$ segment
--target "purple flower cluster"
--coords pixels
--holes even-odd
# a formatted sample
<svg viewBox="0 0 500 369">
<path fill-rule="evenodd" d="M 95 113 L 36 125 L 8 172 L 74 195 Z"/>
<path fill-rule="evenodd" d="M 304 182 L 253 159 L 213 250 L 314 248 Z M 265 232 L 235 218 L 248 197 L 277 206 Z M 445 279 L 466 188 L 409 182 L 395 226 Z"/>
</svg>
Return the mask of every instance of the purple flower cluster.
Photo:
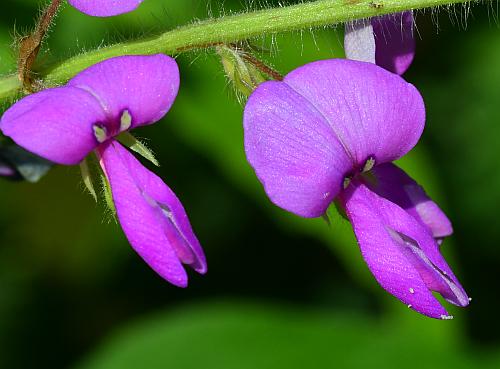
<svg viewBox="0 0 500 369">
<path fill-rule="evenodd" d="M 438 292 L 448 301 L 459 306 L 466 306 L 469 302 L 467 295 L 439 251 L 440 239 L 453 233 L 450 222 L 436 204 L 430 200 L 421 187 L 392 162 L 402 157 L 416 145 L 424 129 L 425 111 L 423 100 L 416 88 L 398 76 L 370 63 L 338 59 L 310 63 L 291 72 L 281 82 L 271 81 L 261 84 L 248 100 L 244 113 L 245 145 L 247 157 L 271 200 L 277 205 L 302 217 L 318 217 L 324 214 L 333 201 L 337 200 L 351 222 L 365 260 L 380 285 L 413 309 L 434 318 L 447 318 L 450 316 L 431 292 Z"/>
<path fill-rule="evenodd" d="M 245 149 L 247 157 L 272 202 L 286 210 L 306 218 L 323 216 L 335 201 L 351 222 L 364 259 L 380 285 L 414 310 L 433 318 L 448 319 L 450 315 L 432 293 L 437 291 L 446 301 L 459 306 L 468 306 L 469 298 L 440 252 L 441 241 L 453 232 L 449 219 L 417 183 L 393 163 L 411 150 L 418 142 L 425 126 L 425 106 L 419 91 L 400 77 L 408 68 L 414 58 L 413 17 L 411 12 L 351 23 L 346 26 L 345 45 L 347 59 L 336 59 L 313 62 L 295 69 L 282 80 L 261 83 L 248 99 L 244 114 Z M 118 219 L 131 245 L 156 272 L 176 286 L 187 286 L 187 276 L 182 264 L 188 265 L 201 274 L 207 271 L 205 257 L 180 201 L 163 181 L 147 169 L 115 139 L 119 134 L 134 128 L 155 123 L 166 114 L 174 102 L 179 88 L 179 71 L 174 59 L 163 55 L 117 57 L 97 64 L 83 71 L 62 87 L 48 89 L 21 99 L 3 115 L 0 122 L 1 131 L 27 150 L 56 163 L 68 165 L 79 164 L 90 152 L 95 151 L 111 189 Z M 72 5 L 91 16 L 109 16 L 136 9 L 141 0 L 120 1 L 110 0 L 91 1 L 69 0 Z"/>
</svg>

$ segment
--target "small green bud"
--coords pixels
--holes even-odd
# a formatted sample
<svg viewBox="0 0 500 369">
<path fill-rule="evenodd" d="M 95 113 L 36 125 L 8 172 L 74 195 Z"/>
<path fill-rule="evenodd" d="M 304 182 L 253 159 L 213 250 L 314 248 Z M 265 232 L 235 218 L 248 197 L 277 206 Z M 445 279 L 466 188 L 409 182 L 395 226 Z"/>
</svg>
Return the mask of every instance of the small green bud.
<svg viewBox="0 0 500 369">
<path fill-rule="evenodd" d="M 252 93 L 259 84 L 267 80 L 264 74 L 254 65 L 243 57 L 248 54 L 243 50 L 224 45 L 222 46 L 218 46 L 216 50 L 220 57 L 227 77 L 231 81 L 237 92 L 247 97 Z"/>
</svg>

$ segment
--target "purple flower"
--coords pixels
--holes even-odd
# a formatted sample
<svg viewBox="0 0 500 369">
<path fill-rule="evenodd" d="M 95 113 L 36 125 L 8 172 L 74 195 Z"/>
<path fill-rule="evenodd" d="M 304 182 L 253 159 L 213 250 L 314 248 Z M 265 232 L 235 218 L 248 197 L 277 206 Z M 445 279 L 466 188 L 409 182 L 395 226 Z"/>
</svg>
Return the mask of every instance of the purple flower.
<svg viewBox="0 0 500 369">
<path fill-rule="evenodd" d="M 133 11 L 141 4 L 143 0 L 67 0 L 71 5 L 82 12 L 89 15 L 99 17 L 106 17 L 113 16 Z"/>
<path fill-rule="evenodd" d="M 303 217 L 318 217 L 324 214 L 332 202 L 337 200 L 351 222 L 364 258 L 380 285 L 414 310 L 434 318 L 448 318 L 449 314 L 433 295 L 433 291 L 440 293 L 447 301 L 459 306 L 466 306 L 469 302 L 467 295 L 442 256 L 437 241 L 452 233 L 451 223 L 436 204 L 430 200 L 421 187 L 400 169 L 391 163 L 411 150 L 420 138 L 425 122 L 425 107 L 419 92 L 400 77 L 370 63 L 337 59 L 310 63 L 291 72 L 282 82 L 272 81 L 261 84 L 249 98 L 244 115 L 245 147 L 247 157 L 270 198 L 276 205 Z"/>
<path fill-rule="evenodd" d="M 407 10 L 406 12 L 377 17 L 366 20 L 361 20 L 347 23 L 345 29 L 345 35 L 344 44 L 346 57 L 349 59 L 374 63 L 392 72 L 400 75 L 404 74 L 411 64 L 414 58 L 415 52 L 414 25 L 413 13 Z"/>
<path fill-rule="evenodd" d="M 114 138 L 122 132 L 158 121 L 168 112 L 176 97 L 179 86 L 179 72 L 176 62 L 170 57 L 163 55 L 148 56 L 128 56 L 113 58 L 95 65 L 83 71 L 62 87 L 50 89 L 25 97 L 5 112 L 0 121 L 0 130 L 22 147 L 56 163 L 69 165 L 78 164 L 95 148 L 110 186 L 118 218 L 129 241 L 138 254 L 158 273 L 171 283 L 183 287 L 187 285 L 187 276 L 182 264 L 189 265 L 201 274 L 206 272 L 205 256 L 191 228 L 186 213 L 177 197 L 161 179 L 144 167 L 124 148 Z"/>
</svg>

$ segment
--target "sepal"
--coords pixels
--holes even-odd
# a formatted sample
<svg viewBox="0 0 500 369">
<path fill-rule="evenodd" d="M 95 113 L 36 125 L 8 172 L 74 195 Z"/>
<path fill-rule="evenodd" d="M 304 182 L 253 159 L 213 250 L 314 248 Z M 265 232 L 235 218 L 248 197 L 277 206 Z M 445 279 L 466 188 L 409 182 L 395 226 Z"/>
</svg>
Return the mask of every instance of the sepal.
<svg viewBox="0 0 500 369">
<path fill-rule="evenodd" d="M 154 155 L 154 153 L 146 146 L 147 145 L 135 137 L 127 131 L 125 131 L 117 138 L 119 142 L 144 158 L 159 168 L 160 164 Z"/>
<path fill-rule="evenodd" d="M 254 65 L 248 61 L 249 54 L 241 48 L 224 45 L 216 47 L 217 54 L 221 57 L 221 61 L 226 75 L 229 80 L 232 84 L 238 96 L 246 99 L 255 89 L 259 84 L 267 80 L 264 74 Z"/>
</svg>

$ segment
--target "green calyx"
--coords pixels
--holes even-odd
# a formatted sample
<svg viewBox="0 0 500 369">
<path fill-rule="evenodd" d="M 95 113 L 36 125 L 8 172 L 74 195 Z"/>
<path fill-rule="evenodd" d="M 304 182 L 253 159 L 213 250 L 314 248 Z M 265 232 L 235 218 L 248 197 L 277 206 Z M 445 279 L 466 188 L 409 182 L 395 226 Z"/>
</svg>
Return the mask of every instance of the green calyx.
<svg viewBox="0 0 500 369">
<path fill-rule="evenodd" d="M 266 81 L 266 78 L 262 72 L 253 64 L 248 59 L 250 55 L 240 48 L 223 45 L 216 47 L 216 52 L 220 57 L 226 76 L 232 84 L 238 96 L 248 97 L 260 83 Z"/>
</svg>

